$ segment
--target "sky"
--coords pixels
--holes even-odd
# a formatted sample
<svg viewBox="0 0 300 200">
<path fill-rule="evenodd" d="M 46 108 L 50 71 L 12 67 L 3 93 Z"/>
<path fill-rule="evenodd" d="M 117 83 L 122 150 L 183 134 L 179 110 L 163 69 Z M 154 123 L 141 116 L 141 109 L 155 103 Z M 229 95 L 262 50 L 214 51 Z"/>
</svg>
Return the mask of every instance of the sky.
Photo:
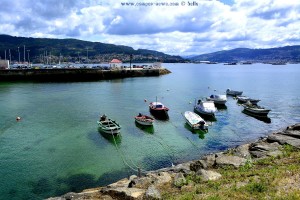
<svg viewBox="0 0 300 200">
<path fill-rule="evenodd" d="M 146 49 L 159 51 L 167 54 L 184 56 L 191 55 L 196 55 L 237 48 L 268 48 L 292 45 L 300 45 L 300 0 L 181 0 L 109 0 L 21 0 L 1 0 L 0 11 L 0 34 L 5 34 L 15 36 L 43 38 L 73 38 L 88 41 L 130 46 L 136 49 Z"/>
</svg>

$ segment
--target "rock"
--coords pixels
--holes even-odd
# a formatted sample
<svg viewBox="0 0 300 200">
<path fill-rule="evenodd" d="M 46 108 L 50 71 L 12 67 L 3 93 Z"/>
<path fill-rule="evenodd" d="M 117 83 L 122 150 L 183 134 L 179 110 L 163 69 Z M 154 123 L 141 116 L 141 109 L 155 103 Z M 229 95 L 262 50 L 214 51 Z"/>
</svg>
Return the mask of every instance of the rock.
<svg viewBox="0 0 300 200">
<path fill-rule="evenodd" d="M 263 151 L 275 151 L 279 149 L 280 145 L 276 142 L 272 143 L 262 142 L 259 142 L 251 144 L 249 150 L 250 148 L 250 151 L 254 150 Z"/>
<path fill-rule="evenodd" d="M 206 161 L 202 160 L 197 160 L 190 164 L 190 170 L 196 172 L 200 169 L 207 169 L 207 165 Z"/>
<path fill-rule="evenodd" d="M 285 135 L 279 134 L 273 134 L 269 136 L 268 136 L 267 140 L 270 142 L 278 142 L 278 143 L 283 145 L 284 144 L 288 144 L 293 146 L 297 148 L 300 148 L 300 140 L 296 138 Z"/>
<path fill-rule="evenodd" d="M 215 164 L 216 159 L 216 155 L 214 154 L 209 154 L 211 155 L 207 155 L 203 157 L 203 160 L 206 161 L 207 168 L 210 168 L 214 166 Z"/>
<path fill-rule="evenodd" d="M 150 186 L 147 190 L 145 194 L 145 199 L 150 200 L 157 200 L 162 199 L 160 192 L 152 185 L 153 186 Z"/>
<path fill-rule="evenodd" d="M 162 185 L 168 183 L 170 183 L 172 180 L 171 175 L 167 172 L 158 172 L 160 173 L 155 174 L 157 173 L 150 174 L 146 176 L 150 178 L 152 183 L 156 186 Z"/>
<path fill-rule="evenodd" d="M 278 133 L 279 134 L 285 135 L 295 138 L 300 139 L 300 131 L 298 130 L 286 130 L 286 131 Z"/>
<path fill-rule="evenodd" d="M 189 174 L 191 170 L 190 168 L 191 162 L 189 162 L 185 163 L 179 164 L 173 167 L 172 168 L 171 170 L 175 172 L 176 173 L 177 173 L 181 172 L 185 174 Z"/>
<path fill-rule="evenodd" d="M 142 199 L 146 191 L 145 189 L 134 188 L 120 187 L 113 188 L 105 187 L 107 188 L 103 188 L 101 191 L 102 194 L 110 195 L 112 198 L 121 199 Z"/>
<path fill-rule="evenodd" d="M 126 178 L 122 179 L 116 182 L 109 185 L 107 186 L 112 188 L 121 187 L 128 187 L 128 186 L 130 182 L 131 181 Z"/>
<path fill-rule="evenodd" d="M 245 158 L 247 159 L 251 157 L 251 155 L 249 151 L 250 144 L 243 144 L 245 145 L 241 145 L 234 149 L 233 155 L 240 157 Z"/>
<path fill-rule="evenodd" d="M 271 143 L 260 141 L 255 143 L 254 143 L 250 145 L 249 150 L 250 150 L 250 154 L 255 158 L 263 158 L 269 156 L 276 156 L 282 154 L 282 153 L 279 149 L 280 145 L 277 142 Z"/>
<path fill-rule="evenodd" d="M 300 130 L 300 123 L 290 126 L 287 127 L 287 130 Z"/>
<path fill-rule="evenodd" d="M 236 156 L 220 155 L 222 156 L 217 157 L 216 160 L 216 165 L 221 167 L 226 166 L 233 166 L 237 168 L 240 166 L 244 165 L 246 163 L 247 159 Z"/>
<path fill-rule="evenodd" d="M 132 185 L 132 187 L 134 187 L 142 189 L 148 188 L 152 183 L 153 182 L 155 181 L 153 180 L 149 177 L 142 177 L 140 178 L 136 178 L 131 181 Z"/>
<path fill-rule="evenodd" d="M 222 176 L 222 175 L 216 172 L 202 169 L 201 169 L 197 171 L 196 174 L 197 175 L 201 177 L 201 180 L 206 181 L 212 180 L 211 181 L 220 179 Z"/>
<path fill-rule="evenodd" d="M 181 187 L 186 184 L 187 181 L 186 180 L 183 174 L 181 173 L 176 173 L 175 177 L 174 178 L 174 185 L 177 187 Z"/>
</svg>

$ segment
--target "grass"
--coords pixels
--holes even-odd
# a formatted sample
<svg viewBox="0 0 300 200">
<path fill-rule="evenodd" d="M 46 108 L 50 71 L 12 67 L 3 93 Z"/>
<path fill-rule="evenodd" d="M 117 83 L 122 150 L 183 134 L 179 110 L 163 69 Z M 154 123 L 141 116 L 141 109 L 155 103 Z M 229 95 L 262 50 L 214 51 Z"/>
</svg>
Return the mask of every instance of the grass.
<svg viewBox="0 0 300 200">
<path fill-rule="evenodd" d="M 288 145 L 282 147 L 283 155 L 275 157 L 270 157 L 253 162 L 250 160 L 246 162 L 246 164 L 238 169 L 230 168 L 223 168 L 213 169 L 213 170 L 222 174 L 222 178 L 216 181 L 203 182 L 197 175 L 189 175 L 186 177 L 187 181 L 187 185 L 180 188 L 169 187 L 163 189 L 163 199 L 176 200 L 186 200 L 203 199 L 207 200 L 248 199 L 264 199 L 289 200 L 300 199 L 300 151 Z"/>
</svg>

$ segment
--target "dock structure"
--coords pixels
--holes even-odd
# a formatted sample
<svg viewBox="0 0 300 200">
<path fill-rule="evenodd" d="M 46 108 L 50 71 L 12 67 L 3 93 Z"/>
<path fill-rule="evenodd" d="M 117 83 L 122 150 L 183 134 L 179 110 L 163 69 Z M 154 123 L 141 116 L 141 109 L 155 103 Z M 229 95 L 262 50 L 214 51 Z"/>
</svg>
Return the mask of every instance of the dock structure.
<svg viewBox="0 0 300 200">
<path fill-rule="evenodd" d="M 0 82 L 15 81 L 27 81 L 50 82 L 70 82 L 93 81 L 115 79 L 134 77 L 143 77 L 158 76 L 167 74 L 172 73 L 167 69 L 162 68 L 158 69 L 149 69 L 127 70 L 126 69 L 120 70 L 113 70 L 91 69 L 10 69 L 0 70 Z"/>
</svg>

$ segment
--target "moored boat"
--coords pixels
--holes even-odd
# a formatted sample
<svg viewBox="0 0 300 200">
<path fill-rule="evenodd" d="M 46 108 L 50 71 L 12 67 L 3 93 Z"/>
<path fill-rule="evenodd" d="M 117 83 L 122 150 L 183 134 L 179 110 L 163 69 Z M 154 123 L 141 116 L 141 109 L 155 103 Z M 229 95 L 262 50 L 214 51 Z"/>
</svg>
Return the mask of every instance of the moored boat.
<svg viewBox="0 0 300 200">
<path fill-rule="evenodd" d="M 138 124 L 146 126 L 152 126 L 154 121 L 154 118 L 150 117 L 151 116 L 144 115 L 140 113 L 138 114 L 140 115 L 135 116 L 135 120 Z"/>
<path fill-rule="evenodd" d="M 100 117 L 99 121 L 97 121 L 99 128 L 100 131 L 107 134 L 112 135 L 116 135 L 120 133 L 121 126 L 114 120 L 113 120 L 109 118 L 108 118 L 105 114 Z"/>
<path fill-rule="evenodd" d="M 201 129 L 202 130 L 206 130 L 208 129 L 208 125 L 207 124 L 199 115 L 195 113 L 190 111 L 186 111 L 185 113 L 184 111 L 184 116 L 186 120 L 186 121 L 193 130 Z"/>
<path fill-rule="evenodd" d="M 149 109 L 151 114 L 155 117 L 159 119 L 167 119 L 169 118 L 168 114 L 169 108 L 168 108 L 161 103 L 162 102 L 151 102 L 149 105 Z"/>
<path fill-rule="evenodd" d="M 255 105 L 261 100 L 257 99 L 253 99 L 249 97 L 245 96 L 238 96 L 236 97 L 239 103 L 247 103 L 245 102 L 249 101 L 253 104 Z"/>
<path fill-rule="evenodd" d="M 254 105 L 249 102 L 246 103 L 241 105 L 244 107 L 244 111 L 245 111 L 252 114 L 252 115 L 259 116 L 267 116 L 268 114 L 271 110 L 257 105 Z"/>
<path fill-rule="evenodd" d="M 206 101 L 198 100 L 198 102 L 195 106 L 194 109 L 201 114 L 210 116 L 214 116 L 216 111 L 217 111 L 217 107 L 216 109 L 215 105 L 213 101 Z"/>
<path fill-rule="evenodd" d="M 227 101 L 227 96 L 225 95 L 216 95 L 212 94 L 211 96 L 210 94 L 210 97 L 205 98 L 209 101 L 213 101 L 215 104 L 220 105 L 225 105 L 225 104 Z"/>
<path fill-rule="evenodd" d="M 228 95 L 235 96 L 242 95 L 243 91 L 240 91 L 232 90 L 228 88 L 226 91 L 227 96 Z"/>
</svg>

